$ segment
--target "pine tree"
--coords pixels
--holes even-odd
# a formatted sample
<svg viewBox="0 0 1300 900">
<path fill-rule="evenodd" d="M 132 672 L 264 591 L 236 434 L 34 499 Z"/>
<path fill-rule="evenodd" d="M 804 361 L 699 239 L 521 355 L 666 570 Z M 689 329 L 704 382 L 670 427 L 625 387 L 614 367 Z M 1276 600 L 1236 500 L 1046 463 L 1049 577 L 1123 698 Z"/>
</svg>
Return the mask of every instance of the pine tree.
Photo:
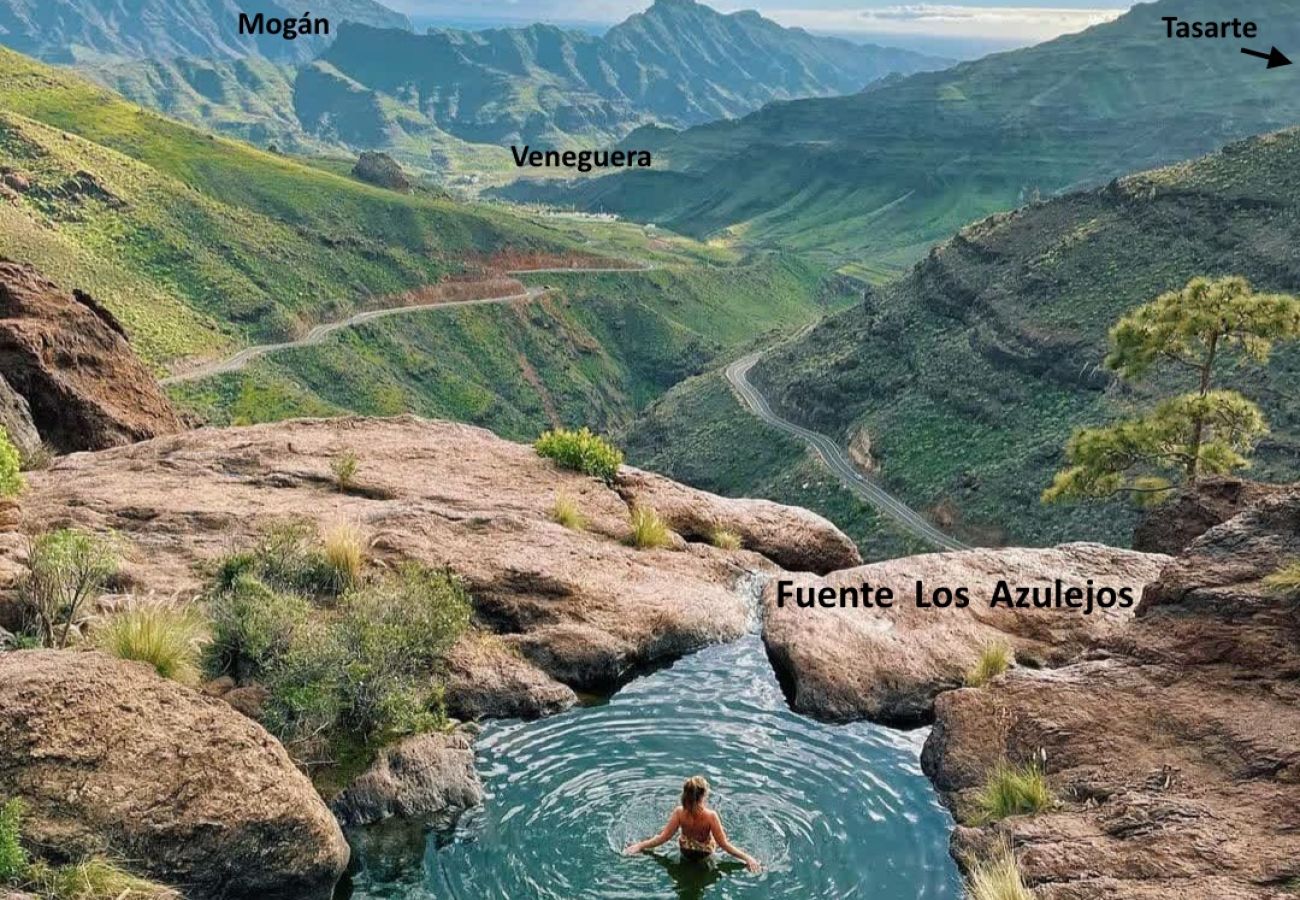
<svg viewBox="0 0 1300 900">
<path fill-rule="evenodd" d="M 1162 501 L 1177 483 L 1246 468 L 1258 441 L 1269 432 L 1266 419 L 1257 405 L 1236 391 L 1215 388 L 1216 373 L 1226 363 L 1266 365 L 1274 343 L 1300 339 L 1300 299 L 1280 294 L 1256 294 L 1244 278 L 1215 279 L 1195 278 L 1182 290 L 1164 294 L 1121 319 L 1110 332 L 1111 350 L 1104 363 L 1124 380 L 1136 383 L 1162 367 L 1174 367 L 1190 376 L 1194 390 L 1162 401 L 1147 414 L 1106 427 L 1079 429 L 1065 447 L 1070 466 L 1056 474 L 1053 485 L 1042 494 L 1045 502 L 1129 494 L 1145 506 Z"/>
</svg>

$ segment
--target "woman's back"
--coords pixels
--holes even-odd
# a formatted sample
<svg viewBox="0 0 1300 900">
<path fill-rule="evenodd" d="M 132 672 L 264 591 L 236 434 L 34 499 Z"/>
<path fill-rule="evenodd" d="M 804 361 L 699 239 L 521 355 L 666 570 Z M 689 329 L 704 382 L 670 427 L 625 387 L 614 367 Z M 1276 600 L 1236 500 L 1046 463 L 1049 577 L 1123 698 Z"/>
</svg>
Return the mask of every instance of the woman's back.
<svg viewBox="0 0 1300 900">
<path fill-rule="evenodd" d="M 710 841 L 713 835 L 714 812 L 698 806 L 694 810 L 679 806 L 679 822 L 682 832 L 693 840 L 702 843 Z"/>
</svg>

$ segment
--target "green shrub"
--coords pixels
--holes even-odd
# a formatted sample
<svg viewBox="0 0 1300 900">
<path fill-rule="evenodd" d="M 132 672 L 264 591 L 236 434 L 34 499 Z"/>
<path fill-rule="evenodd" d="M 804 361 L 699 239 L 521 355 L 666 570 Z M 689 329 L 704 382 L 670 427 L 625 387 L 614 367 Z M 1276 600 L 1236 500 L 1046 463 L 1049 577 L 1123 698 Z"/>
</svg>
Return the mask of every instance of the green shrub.
<svg viewBox="0 0 1300 900">
<path fill-rule="evenodd" d="M 278 591 L 268 586 L 252 573 L 238 575 L 230 586 L 216 589 L 208 601 L 212 635 L 206 654 L 206 668 L 212 676 L 228 673 L 240 681 L 261 677 L 288 654 L 294 645 L 296 635 L 310 620 L 313 608 L 306 598 L 288 591 Z"/>
<path fill-rule="evenodd" d="M 643 549 L 652 549 L 668 547 L 672 544 L 671 534 L 665 523 L 661 520 L 656 511 L 649 507 L 635 507 L 631 514 L 631 523 L 632 529 L 627 541 L 629 545 Z"/>
<path fill-rule="evenodd" d="M 408 733 L 433 728 L 442 717 L 441 697 L 430 676 L 469 624 L 471 611 L 468 595 L 460 582 L 448 572 L 431 570 L 417 565 L 408 565 L 382 581 L 349 594 L 342 601 L 341 616 L 335 626 L 335 641 L 343 655 L 342 704 L 346 730 L 365 735 Z"/>
<path fill-rule="evenodd" d="M 436 677 L 447 652 L 469 625 L 471 607 L 465 588 L 452 574 L 409 564 L 378 582 L 360 586 L 343 596 L 332 616 L 309 619 L 310 610 L 297 610 L 287 618 L 286 638 L 265 645 L 258 672 L 269 693 L 264 722 L 299 755 L 333 733 L 347 733 L 369 741 L 434 729 L 445 721 L 441 689 Z"/>
<path fill-rule="evenodd" d="M 560 495 L 556 500 L 551 512 L 552 519 L 566 528 L 579 531 L 585 530 L 588 524 L 585 516 L 581 511 L 576 500 L 566 495 Z"/>
<path fill-rule="evenodd" d="M 359 460 L 357 454 L 349 449 L 341 453 L 331 461 L 330 467 L 340 491 L 346 491 L 354 485 L 356 475 L 359 468 Z"/>
<path fill-rule="evenodd" d="M 1033 896 L 1025 885 L 1014 855 L 1009 846 L 1004 846 L 990 859 L 977 862 L 971 866 L 964 882 L 967 900 L 1033 900 Z"/>
<path fill-rule="evenodd" d="M 0 498 L 13 497 L 20 493 L 24 486 L 24 480 L 21 474 L 22 461 L 19 453 L 11 441 L 5 429 L 0 425 Z"/>
<path fill-rule="evenodd" d="M 964 681 L 967 687 L 981 687 L 1002 674 L 1009 668 L 1014 659 L 1013 651 L 1005 644 L 997 643 L 986 646 L 982 651 L 978 661 L 965 675 Z"/>
<path fill-rule="evenodd" d="M 195 684 L 198 679 L 203 644 L 207 635 L 207 621 L 193 609 L 161 605 L 132 607 L 113 616 L 95 635 L 96 644 L 102 650 L 121 659 L 140 661 L 152 665 L 160 676 L 186 684 Z"/>
<path fill-rule="evenodd" d="M 254 549 L 229 554 L 217 563 L 215 582 L 217 590 L 227 589 L 245 575 L 250 575 L 277 590 L 297 592 L 309 595 L 333 595 L 341 588 L 338 564 L 329 558 L 313 526 L 296 522 L 283 522 L 267 528 Z"/>
<path fill-rule="evenodd" d="M 1300 594 L 1300 560 L 1284 566 L 1277 571 L 1265 578 L 1263 582 L 1266 588 L 1272 592 L 1280 594 Z"/>
<path fill-rule="evenodd" d="M 623 454 L 607 440 L 593 433 L 585 427 L 577 431 L 558 429 L 544 433 L 535 444 L 536 453 L 553 460 L 561 467 L 600 478 L 608 483 L 612 483 L 623 460 Z"/>
<path fill-rule="evenodd" d="M 717 548 L 730 551 L 740 550 L 744 544 L 741 537 L 737 532 L 721 527 L 717 527 L 710 534 L 710 543 Z"/>
<path fill-rule="evenodd" d="M 20 832 L 24 805 L 15 797 L 0 804 L 0 886 L 17 882 L 24 876 L 28 865 L 28 857 L 20 842 Z"/>
<path fill-rule="evenodd" d="M 35 536 L 29 543 L 27 564 L 29 571 L 20 588 L 20 595 L 26 614 L 34 623 L 40 638 L 45 646 L 61 649 L 67 646 L 73 624 L 78 621 L 84 606 L 102 592 L 118 569 L 117 554 L 110 540 L 74 529 L 63 529 Z"/>
<path fill-rule="evenodd" d="M 999 821 L 1010 816 L 1035 814 L 1052 807 L 1054 800 L 1045 778 L 1037 766 L 1014 767 L 1003 761 L 991 771 L 975 797 L 977 820 L 981 825 Z"/>
</svg>

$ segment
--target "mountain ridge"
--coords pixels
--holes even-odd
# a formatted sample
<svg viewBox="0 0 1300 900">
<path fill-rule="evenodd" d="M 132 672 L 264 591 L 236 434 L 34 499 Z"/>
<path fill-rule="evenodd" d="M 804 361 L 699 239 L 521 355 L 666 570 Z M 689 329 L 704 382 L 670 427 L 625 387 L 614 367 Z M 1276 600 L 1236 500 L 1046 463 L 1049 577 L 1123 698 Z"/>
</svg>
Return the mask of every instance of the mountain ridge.
<svg viewBox="0 0 1300 900">
<path fill-rule="evenodd" d="M 503 192 L 506 197 L 605 210 L 703 237 L 722 237 L 745 245 L 831 252 L 877 280 L 899 273 L 923 254 L 930 244 L 974 219 L 1027 201 L 1217 149 L 1231 140 L 1296 124 L 1300 114 L 1291 68 L 1269 72 L 1234 44 L 1170 41 L 1160 16 L 1216 18 L 1218 7 L 1209 0 L 1141 4 L 1117 20 L 1045 43 L 883 83 L 851 96 L 775 102 L 742 119 L 701 125 L 677 134 L 654 132 L 658 172 L 631 173 L 564 186 L 523 183 Z M 1300 44 L 1300 30 L 1288 2 L 1267 0 L 1254 10 L 1266 41 L 1283 46 Z"/>
<path fill-rule="evenodd" d="M 284 19 L 301 17 L 301 11 L 282 0 L 141 0 L 129 5 L 93 0 L 0 0 L 0 43 L 27 55 L 54 63 L 103 62 L 126 59 L 162 59 L 185 56 L 219 58 L 258 56 L 284 61 L 309 59 L 328 44 L 328 39 L 308 36 L 289 41 L 280 37 L 239 34 L 239 13 Z M 329 18 L 333 33 L 344 21 L 356 21 L 393 28 L 411 29 L 410 19 L 375 0 L 316 0 L 310 5 L 312 17 Z"/>
<path fill-rule="evenodd" d="M 551 142 L 582 136 L 620 137 L 634 126 L 653 121 L 680 127 L 743 114 L 774 100 L 851 92 L 890 72 L 919 70 L 948 63 L 912 52 L 813 36 L 801 30 L 787 29 L 752 12 L 723 15 L 693 0 L 660 0 L 599 36 L 544 24 L 472 32 L 432 28 L 425 34 L 398 34 L 361 25 L 349 25 L 317 62 L 388 98 L 405 99 L 403 106 L 459 137 L 478 142 Z"/>
<path fill-rule="evenodd" d="M 975 221 L 934 248 L 906 277 L 868 291 L 861 303 L 763 355 L 750 379 L 780 414 L 866 452 L 873 477 L 966 542 L 1046 545 L 1069 539 L 1127 544 L 1138 512 L 1122 503 L 1043 507 L 1038 496 L 1064 462 L 1062 449 L 1074 427 L 1104 423 L 1150 406 L 1154 390 L 1172 392 L 1180 383 L 1162 380 L 1141 391 L 1115 384 L 1101 368 L 1110 326 L 1129 310 L 1198 276 L 1244 275 L 1261 291 L 1300 291 L 1300 127 L 1232 143 L 1219 152 Z M 890 545 L 872 516 L 844 504 L 840 497 L 807 492 L 811 477 L 802 448 L 744 417 L 716 373 L 670 390 L 630 430 L 626 438 L 630 460 L 710 490 L 764 495 L 820 510 L 860 541 L 869 556 Z M 1273 429 L 1256 454 L 1255 478 L 1292 481 L 1300 471 L 1300 412 L 1292 401 L 1300 387 L 1300 347 L 1282 346 L 1263 373 L 1225 373 L 1224 381 L 1261 403 Z M 746 452 L 758 442 L 769 448 L 760 466 L 701 465 Z"/>
</svg>

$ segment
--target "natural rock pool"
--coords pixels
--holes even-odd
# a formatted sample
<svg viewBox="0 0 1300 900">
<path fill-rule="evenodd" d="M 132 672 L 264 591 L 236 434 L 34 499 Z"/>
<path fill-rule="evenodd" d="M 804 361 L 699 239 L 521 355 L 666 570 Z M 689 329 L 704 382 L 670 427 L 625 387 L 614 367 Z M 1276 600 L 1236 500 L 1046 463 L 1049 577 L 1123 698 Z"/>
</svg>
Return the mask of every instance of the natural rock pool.
<svg viewBox="0 0 1300 900">
<path fill-rule="evenodd" d="M 353 836 L 361 871 L 353 877 L 350 898 L 720 898 L 767 897 L 904 899 L 960 897 L 960 881 L 946 848 L 952 821 L 918 766 L 924 732 L 900 732 L 869 724 L 827 725 L 790 713 L 757 636 L 710 648 L 631 682 L 606 703 L 535 722 L 490 723 L 476 745 L 487 796 L 486 805 L 465 815 L 453 832 L 429 835 L 385 827 Z M 763 860 L 765 872 L 755 875 L 724 855 L 704 864 L 680 862 L 675 842 L 632 859 L 619 854 L 628 842 L 656 834 L 676 803 L 683 778 L 703 773 L 714 787 L 710 802 L 720 811 L 732 842 Z"/>
</svg>

